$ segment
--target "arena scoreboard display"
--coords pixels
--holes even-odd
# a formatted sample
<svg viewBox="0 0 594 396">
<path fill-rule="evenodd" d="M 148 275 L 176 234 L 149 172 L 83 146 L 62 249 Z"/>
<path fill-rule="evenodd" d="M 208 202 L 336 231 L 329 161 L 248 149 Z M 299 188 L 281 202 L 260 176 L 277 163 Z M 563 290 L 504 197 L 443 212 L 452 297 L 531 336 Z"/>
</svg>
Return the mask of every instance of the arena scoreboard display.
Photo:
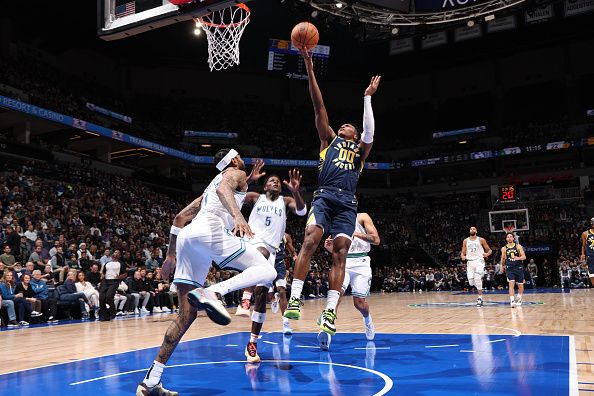
<svg viewBox="0 0 594 396">
<path fill-rule="evenodd" d="M 514 185 L 506 185 L 502 186 L 499 186 L 499 202 L 504 203 L 512 203 L 516 201 L 516 186 Z"/>
<path fill-rule="evenodd" d="M 277 72 L 284 74 L 287 78 L 307 80 L 307 73 L 304 62 L 297 48 L 289 40 L 269 39 L 268 63 L 267 70 Z M 316 76 L 321 77 L 325 76 L 327 72 L 328 61 L 330 54 L 330 46 L 318 45 L 312 50 L 314 69 Z"/>
</svg>

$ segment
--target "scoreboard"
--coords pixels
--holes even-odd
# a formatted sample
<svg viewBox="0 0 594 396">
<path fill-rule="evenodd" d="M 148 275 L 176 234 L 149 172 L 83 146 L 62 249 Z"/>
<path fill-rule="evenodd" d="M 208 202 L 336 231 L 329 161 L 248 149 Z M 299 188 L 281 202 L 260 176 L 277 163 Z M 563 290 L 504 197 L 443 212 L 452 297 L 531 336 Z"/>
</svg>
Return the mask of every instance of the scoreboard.
<svg viewBox="0 0 594 396">
<path fill-rule="evenodd" d="M 269 39 L 268 61 L 267 70 L 284 74 L 287 78 L 307 80 L 307 73 L 303 59 L 297 48 L 289 40 Z M 318 77 L 322 77 L 326 75 L 327 71 L 328 62 L 330 54 L 330 46 L 317 45 L 312 51 L 314 71 Z"/>
<path fill-rule="evenodd" d="M 506 185 L 502 186 L 499 186 L 499 201 L 503 203 L 512 203 L 516 201 L 516 186 L 514 185 Z"/>
</svg>

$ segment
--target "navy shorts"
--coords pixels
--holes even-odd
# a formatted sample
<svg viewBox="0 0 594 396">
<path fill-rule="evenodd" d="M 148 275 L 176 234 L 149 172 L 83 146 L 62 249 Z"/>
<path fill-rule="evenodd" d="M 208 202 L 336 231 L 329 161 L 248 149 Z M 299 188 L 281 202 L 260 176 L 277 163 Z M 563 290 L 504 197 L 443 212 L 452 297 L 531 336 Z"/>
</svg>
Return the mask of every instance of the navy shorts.
<svg viewBox="0 0 594 396">
<path fill-rule="evenodd" d="M 315 191 L 311 209 L 308 215 L 307 226 L 314 224 L 322 227 L 325 235 L 330 235 L 334 238 L 341 234 L 351 238 L 355 230 L 357 218 L 357 200 L 354 193 L 332 188 L 321 188 Z"/>
<path fill-rule="evenodd" d="M 588 271 L 590 276 L 594 276 L 594 256 L 588 256 L 587 255 L 586 260 L 588 267 Z"/>
<path fill-rule="evenodd" d="M 521 264 L 518 264 L 514 265 L 506 265 L 506 274 L 508 281 L 515 281 L 518 283 L 524 283 L 524 270 L 522 265 Z"/>
<path fill-rule="evenodd" d="M 277 276 L 275 280 L 285 279 L 286 273 L 287 272 L 286 267 L 284 261 L 284 252 L 280 252 L 276 255 L 275 264 L 274 266 L 277 273 Z"/>
</svg>

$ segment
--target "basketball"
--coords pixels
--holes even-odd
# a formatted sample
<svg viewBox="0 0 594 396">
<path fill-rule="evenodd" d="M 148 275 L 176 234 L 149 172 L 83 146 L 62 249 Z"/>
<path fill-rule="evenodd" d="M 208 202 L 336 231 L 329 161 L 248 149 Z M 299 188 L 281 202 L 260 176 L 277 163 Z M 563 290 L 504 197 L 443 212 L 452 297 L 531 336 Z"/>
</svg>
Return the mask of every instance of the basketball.
<svg viewBox="0 0 594 396">
<path fill-rule="evenodd" d="M 319 33 L 316 27 L 312 24 L 308 22 L 300 22 L 292 29 L 291 36 L 291 40 L 294 46 L 300 49 L 310 50 L 315 47 L 318 43 L 319 37 Z"/>
</svg>

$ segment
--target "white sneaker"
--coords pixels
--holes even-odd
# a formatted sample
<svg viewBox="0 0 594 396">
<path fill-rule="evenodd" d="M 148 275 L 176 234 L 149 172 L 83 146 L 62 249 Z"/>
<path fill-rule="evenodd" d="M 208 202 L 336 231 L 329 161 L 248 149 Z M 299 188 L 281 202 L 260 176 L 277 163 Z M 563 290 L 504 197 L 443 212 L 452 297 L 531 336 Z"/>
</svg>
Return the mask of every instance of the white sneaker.
<svg viewBox="0 0 594 396">
<path fill-rule="evenodd" d="M 163 307 L 161 308 L 162 312 L 167 313 L 172 312 L 170 311 L 172 310 L 167 307 Z"/>
<path fill-rule="evenodd" d="M 32 317 L 38 317 L 44 315 L 41 313 L 36 311 L 32 311 L 31 314 Z"/>
<path fill-rule="evenodd" d="M 21 326 L 28 326 L 29 324 L 28 322 L 24 321 L 20 321 L 19 324 Z"/>
<path fill-rule="evenodd" d="M 163 312 L 162 309 L 156 306 L 153 309 L 153 313 L 161 313 Z"/>
<path fill-rule="evenodd" d="M 283 321 L 283 334 L 286 335 L 290 335 L 292 334 L 292 330 L 288 321 Z"/>
<path fill-rule="evenodd" d="M 122 316 L 125 314 L 121 311 L 118 311 L 116 314 L 116 316 Z"/>
<path fill-rule="evenodd" d="M 516 300 L 510 302 L 510 304 L 511 308 L 515 308 L 516 307 L 516 303 L 515 301 Z"/>
<path fill-rule="evenodd" d="M 373 322 L 372 322 L 367 325 L 365 325 L 365 332 L 367 340 L 370 341 L 374 339 L 375 335 L 375 328 Z"/>
<path fill-rule="evenodd" d="M 140 313 L 138 308 L 135 308 L 134 310 L 134 314 L 137 315 L 141 314 Z"/>
<path fill-rule="evenodd" d="M 150 313 L 145 307 L 142 307 L 140 310 L 140 314 L 143 315 L 143 314 L 146 315 Z"/>
<path fill-rule="evenodd" d="M 519 296 L 515 299 L 515 302 L 517 307 L 522 305 L 522 298 L 523 297 Z"/>
<path fill-rule="evenodd" d="M 325 351 L 329 350 L 329 348 L 331 341 L 331 335 L 323 331 L 320 331 L 317 336 L 320 348 Z"/>
<path fill-rule="evenodd" d="M 209 318 L 209 319 L 218 324 L 223 326 L 228 325 L 231 321 L 231 317 L 217 296 L 217 294 L 210 290 L 201 288 L 197 288 L 188 293 L 188 303 L 198 310 L 204 310 Z"/>
<path fill-rule="evenodd" d="M 274 299 L 271 303 L 271 309 L 272 313 L 277 313 L 279 309 L 279 300 L 280 300 L 278 291 L 274 295 Z"/>
</svg>

